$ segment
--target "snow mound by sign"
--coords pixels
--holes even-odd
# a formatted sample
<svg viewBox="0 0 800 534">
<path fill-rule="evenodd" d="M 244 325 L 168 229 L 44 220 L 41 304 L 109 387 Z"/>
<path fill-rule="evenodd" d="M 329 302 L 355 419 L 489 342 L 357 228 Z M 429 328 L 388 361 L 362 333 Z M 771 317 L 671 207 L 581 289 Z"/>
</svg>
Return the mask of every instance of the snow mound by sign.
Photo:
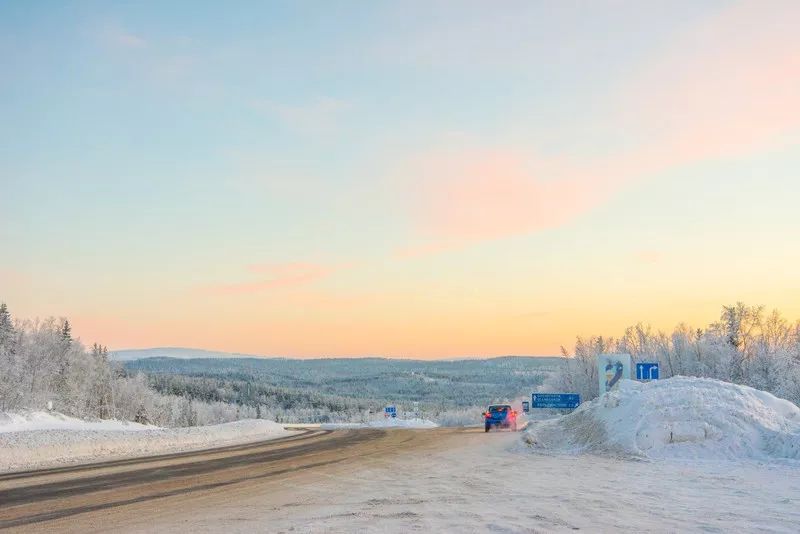
<svg viewBox="0 0 800 534">
<path fill-rule="evenodd" d="M 0 413 L 0 472 L 26 470 L 65 465 L 212 448 L 229 445 L 272 439 L 293 434 L 278 423 L 265 420 L 244 420 L 218 425 L 183 428 L 163 428 L 116 421 L 89 422 L 57 414 L 31 412 L 24 414 Z"/>
<path fill-rule="evenodd" d="M 800 459 L 800 408 L 790 402 L 756 389 L 711 379 L 676 377 L 665 380 L 643 383 L 626 380 L 621 382 L 619 388 L 581 406 L 570 414 L 554 419 L 530 423 L 523 439 L 529 446 L 549 450 L 577 452 L 590 451 L 615 453 L 653 458 L 750 459 Z"/>
<path fill-rule="evenodd" d="M 440 426 L 429 420 L 414 418 L 410 419 L 388 418 L 371 421 L 363 423 L 332 423 L 322 424 L 320 428 L 329 430 L 336 429 L 371 428 L 412 428 L 421 429 L 434 428 Z"/>
</svg>

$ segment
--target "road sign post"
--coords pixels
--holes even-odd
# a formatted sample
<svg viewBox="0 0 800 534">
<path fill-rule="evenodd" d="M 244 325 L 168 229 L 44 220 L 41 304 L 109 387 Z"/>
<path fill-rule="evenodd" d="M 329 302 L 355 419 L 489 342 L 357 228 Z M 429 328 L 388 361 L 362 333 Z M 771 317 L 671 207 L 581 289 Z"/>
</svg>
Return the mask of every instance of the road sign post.
<svg viewBox="0 0 800 534">
<path fill-rule="evenodd" d="M 611 390 L 616 388 L 621 379 L 631 379 L 631 358 L 630 354 L 602 354 L 597 357 L 598 366 L 599 394 L 601 395 Z"/>
<path fill-rule="evenodd" d="M 655 362 L 640 362 L 636 364 L 636 376 L 637 380 L 659 380 L 659 363 Z"/>
<path fill-rule="evenodd" d="M 538 408 L 574 409 L 580 405 L 580 395 L 572 393 L 532 393 L 532 397 L 531 408 Z"/>
</svg>

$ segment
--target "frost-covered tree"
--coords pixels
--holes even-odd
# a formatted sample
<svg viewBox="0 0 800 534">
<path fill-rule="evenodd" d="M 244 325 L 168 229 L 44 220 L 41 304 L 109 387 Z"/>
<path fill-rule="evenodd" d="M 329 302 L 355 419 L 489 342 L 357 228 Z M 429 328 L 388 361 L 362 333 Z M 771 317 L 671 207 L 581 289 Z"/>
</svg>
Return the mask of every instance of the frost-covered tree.
<svg viewBox="0 0 800 534">
<path fill-rule="evenodd" d="M 71 326 L 68 320 L 64 319 L 62 323 L 61 329 L 61 336 L 63 341 L 67 344 L 72 342 Z"/>
<path fill-rule="evenodd" d="M 656 361 L 660 363 L 662 377 L 681 375 L 707 377 L 744 384 L 771 392 L 796 403 L 800 403 L 800 323 L 790 324 L 777 310 L 766 316 L 763 307 L 739 304 L 724 306 L 719 319 L 704 329 L 696 329 L 680 323 L 671 333 L 655 332 L 649 327 L 639 324 L 629 328 L 620 339 L 593 337 L 587 340 L 578 337 L 573 356 L 562 349 L 566 358 L 563 366 L 550 381 L 549 386 L 580 393 L 584 399 L 594 398 L 598 393 L 597 383 L 591 373 L 596 370 L 596 355 L 604 353 L 630 353 L 635 361 Z"/>
<path fill-rule="evenodd" d="M 22 397 L 21 384 L 21 366 L 18 360 L 18 353 L 19 337 L 13 323 L 11 315 L 5 303 L 0 303 L 0 410 L 10 409 L 18 405 Z"/>
<path fill-rule="evenodd" d="M 5 304 L 0 307 L 0 403 L 1 410 L 27 409 L 44 409 L 51 400 L 56 409 L 65 413 L 81 417 L 111 417 L 113 413 L 112 379 L 114 372 L 108 358 L 107 348 L 96 344 L 91 351 L 86 351 L 80 341 L 73 338 L 70 323 L 66 320 L 58 321 L 54 319 L 13 322 Z"/>
<path fill-rule="evenodd" d="M 575 392 L 580 394 L 582 399 L 589 399 L 595 397 L 598 386 L 598 370 L 596 361 L 597 355 L 609 352 L 610 347 L 617 345 L 616 341 L 601 336 L 585 339 L 579 336 L 576 341 L 574 352 L 571 356 L 565 348 L 561 347 L 562 356 L 564 356 L 563 367 L 553 375 L 546 385 L 551 390 Z"/>
</svg>

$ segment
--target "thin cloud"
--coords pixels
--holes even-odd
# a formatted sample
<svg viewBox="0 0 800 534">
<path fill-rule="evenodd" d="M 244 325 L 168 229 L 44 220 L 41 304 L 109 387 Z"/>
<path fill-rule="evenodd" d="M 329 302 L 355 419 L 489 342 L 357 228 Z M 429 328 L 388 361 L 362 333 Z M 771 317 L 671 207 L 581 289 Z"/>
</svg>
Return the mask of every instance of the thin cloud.
<svg viewBox="0 0 800 534">
<path fill-rule="evenodd" d="M 102 33 L 102 37 L 105 42 L 113 47 L 127 49 L 141 49 L 147 47 L 148 43 L 146 39 L 127 30 L 118 26 L 109 26 L 104 29 Z"/>
<path fill-rule="evenodd" d="M 745 155 L 775 145 L 784 136 L 800 129 L 800 41 L 795 22 L 800 19 L 800 3 L 789 1 L 764 9 L 763 3 L 748 1 L 735 4 L 714 17 L 702 21 L 674 40 L 673 44 L 621 88 L 616 107 L 620 110 L 619 118 L 624 126 L 638 132 L 644 140 L 639 149 L 651 159 L 653 167 L 666 167 L 706 159 Z"/>
<path fill-rule="evenodd" d="M 345 101 L 328 97 L 321 97 L 301 105 L 290 105 L 264 99 L 255 100 L 251 101 L 251 107 L 261 112 L 276 118 L 285 126 L 295 131 L 306 134 L 324 134 L 329 133 L 338 127 L 342 114 L 349 106 Z"/>
<path fill-rule="evenodd" d="M 417 158 L 405 170 L 412 191 L 409 207 L 422 245 L 406 246 L 396 254 L 410 256 L 444 251 L 460 244 L 531 233 L 565 225 L 608 200 L 628 183 L 674 168 L 713 158 L 740 157 L 784 143 L 788 136 L 800 130 L 800 42 L 794 22 L 800 18 L 800 2 L 786 2 L 783 9 L 764 10 L 760 2 L 740 2 L 675 37 L 673 44 L 647 63 L 627 81 L 607 103 L 605 127 L 610 133 L 623 128 L 640 140 L 636 146 L 613 149 L 594 160 L 541 157 L 519 149 L 474 146 L 457 150 L 436 148 Z"/>
<path fill-rule="evenodd" d="M 623 168 L 599 169 L 594 172 L 582 172 L 563 163 L 528 157 L 518 151 L 476 148 L 432 153 L 418 159 L 406 171 L 413 179 L 411 189 L 414 216 L 423 244 L 403 248 L 396 254 L 408 257 L 444 251 L 474 241 L 527 233 L 563 225 L 584 213 L 603 201 L 629 171 Z"/>
<path fill-rule="evenodd" d="M 313 283 L 328 277 L 336 271 L 349 267 L 349 265 L 328 265 L 300 262 L 277 264 L 257 264 L 248 266 L 247 270 L 257 276 L 256 280 L 226 284 L 220 284 L 204 288 L 204 292 L 219 294 L 248 294 L 257 293 L 269 290 L 297 287 Z"/>
<path fill-rule="evenodd" d="M 409 245 L 397 248 L 392 254 L 392 257 L 396 259 L 412 259 L 456 250 L 463 247 L 463 243 L 459 241 L 435 241 L 427 243 Z"/>
<path fill-rule="evenodd" d="M 135 83 L 147 83 L 156 87 L 180 94 L 181 98 L 197 95 L 207 96 L 218 94 L 221 85 L 219 81 L 203 76 L 204 70 L 214 55 L 211 51 L 198 49 L 189 39 L 177 36 L 148 39 L 119 25 L 108 25 L 100 30 L 97 37 L 98 44 L 113 62 L 129 70 L 135 77 Z"/>
</svg>

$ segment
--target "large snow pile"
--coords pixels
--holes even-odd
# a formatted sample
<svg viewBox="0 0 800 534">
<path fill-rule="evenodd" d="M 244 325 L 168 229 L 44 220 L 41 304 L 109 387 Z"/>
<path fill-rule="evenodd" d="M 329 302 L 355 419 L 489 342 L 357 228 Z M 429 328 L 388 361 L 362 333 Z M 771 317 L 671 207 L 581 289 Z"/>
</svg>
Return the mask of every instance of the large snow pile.
<svg viewBox="0 0 800 534">
<path fill-rule="evenodd" d="M 711 379 L 676 377 L 665 380 L 643 383 L 626 380 L 621 382 L 619 388 L 581 406 L 570 414 L 554 419 L 530 423 L 523 439 L 531 446 L 545 449 L 565 451 L 600 451 L 657 458 L 752 459 L 784 458 L 800 459 L 800 408 L 790 402 L 756 389 Z"/>
<path fill-rule="evenodd" d="M 330 430 L 331 429 L 373 428 L 409 428 L 424 429 L 435 428 L 439 426 L 432 421 L 418 418 L 407 419 L 391 418 L 385 418 L 383 419 L 370 421 L 365 423 L 332 423 L 322 424 L 321 428 Z"/>
<path fill-rule="evenodd" d="M 92 462 L 191 450 L 197 450 L 283 437 L 292 433 L 276 422 L 264 420 L 245 420 L 218 425 L 182 428 L 163 428 L 116 421 L 87 422 L 57 414 L 32 412 L 25 414 L 12 414 L 0 413 L 0 471 L 25 470 L 69 464 Z"/>
</svg>

